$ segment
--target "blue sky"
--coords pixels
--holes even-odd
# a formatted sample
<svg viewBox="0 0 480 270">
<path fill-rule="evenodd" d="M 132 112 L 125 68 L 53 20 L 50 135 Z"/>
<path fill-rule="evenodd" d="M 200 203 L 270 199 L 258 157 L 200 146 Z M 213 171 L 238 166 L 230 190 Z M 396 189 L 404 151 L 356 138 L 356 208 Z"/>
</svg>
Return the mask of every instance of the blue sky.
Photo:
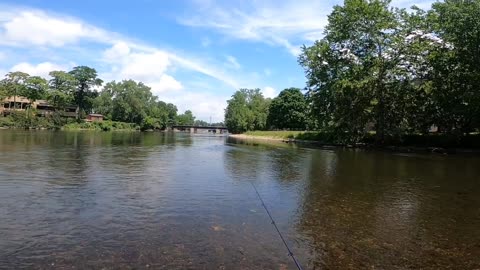
<svg viewBox="0 0 480 270">
<path fill-rule="evenodd" d="M 18 70 L 48 78 L 48 72 L 54 70 L 68 70 L 77 65 L 86 65 L 96 68 L 103 81 L 132 79 L 146 83 L 161 100 L 176 104 L 180 112 L 190 108 L 198 118 L 205 120 L 222 121 L 227 99 L 239 88 L 261 88 L 265 96 L 273 97 L 286 87 L 305 87 L 305 77 L 302 69 L 296 61 L 301 45 L 310 45 L 321 36 L 329 14 L 336 3 L 341 5 L 341 1 L 292 0 L 278 1 L 264 0 L 236 1 L 190 0 L 162 1 L 152 0 L 120 1 L 92 0 L 74 1 L 46 0 L 18 0 L 14 1 L 0 1 L 0 74 Z M 409 7 L 415 4 L 423 8 L 429 8 L 431 0 L 396 0 L 391 4 L 398 7 Z"/>
</svg>

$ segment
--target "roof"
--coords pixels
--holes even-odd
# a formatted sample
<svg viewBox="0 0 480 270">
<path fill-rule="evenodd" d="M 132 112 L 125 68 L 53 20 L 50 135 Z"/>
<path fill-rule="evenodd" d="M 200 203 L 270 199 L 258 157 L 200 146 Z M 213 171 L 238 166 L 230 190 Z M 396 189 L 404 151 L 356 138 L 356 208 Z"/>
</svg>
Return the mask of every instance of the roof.
<svg viewBox="0 0 480 270">
<path fill-rule="evenodd" d="M 9 96 L 11 97 L 7 97 L 2 101 L 5 102 L 13 102 L 15 100 L 17 102 L 23 102 L 30 103 L 30 100 L 25 97 L 21 96 Z"/>
<path fill-rule="evenodd" d="M 91 113 L 93 114 L 89 114 L 89 116 L 99 117 L 103 117 L 103 115 L 101 114 L 95 114 Z"/>
<path fill-rule="evenodd" d="M 49 106 L 53 107 L 53 105 L 49 104 L 47 100 L 37 100 L 35 103 L 38 105 L 45 106 Z"/>
</svg>

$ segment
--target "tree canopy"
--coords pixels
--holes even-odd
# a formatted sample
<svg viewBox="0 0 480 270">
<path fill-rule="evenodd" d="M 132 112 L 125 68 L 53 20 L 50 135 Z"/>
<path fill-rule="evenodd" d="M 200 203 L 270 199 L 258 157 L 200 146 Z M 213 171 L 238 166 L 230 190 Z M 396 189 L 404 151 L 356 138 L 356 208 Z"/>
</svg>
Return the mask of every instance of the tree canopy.
<svg viewBox="0 0 480 270">
<path fill-rule="evenodd" d="M 280 129 L 301 130 L 305 130 L 308 117 L 308 104 L 301 90 L 297 88 L 289 88 L 280 92 L 279 95 L 272 100 L 268 111 L 267 124 L 270 129 Z"/>
<path fill-rule="evenodd" d="M 265 99 L 259 89 L 240 89 L 233 94 L 231 99 L 227 101 L 227 107 L 225 111 L 225 124 L 229 131 L 235 133 L 240 133 L 249 130 L 262 130 L 266 128 L 266 124 L 270 99 Z"/>
<path fill-rule="evenodd" d="M 412 12 L 390 7 L 390 1 L 376 0 L 346 0 L 343 6 L 335 6 L 329 17 L 323 38 L 310 47 L 304 47 L 298 62 L 304 67 L 307 79 L 308 97 L 311 102 L 312 112 L 320 128 L 333 131 L 346 141 L 354 142 L 366 135 L 369 126 L 373 127 L 379 144 L 404 134 L 419 133 L 426 133 L 433 124 L 444 131 L 465 134 L 479 127 L 478 123 L 479 115 L 480 63 L 478 42 L 480 35 L 480 23 L 478 19 L 480 12 L 480 1 L 448 1 L 435 3 L 432 10 L 426 12 L 414 7 Z"/>
<path fill-rule="evenodd" d="M 195 123 L 195 117 L 189 109 L 183 114 L 177 116 L 177 108 L 174 104 L 162 102 L 152 93 L 151 88 L 141 82 L 126 80 L 119 82 L 114 81 L 104 84 L 102 80 L 98 78 L 96 70 L 86 66 L 79 66 L 70 71 L 53 71 L 48 74 L 52 78 L 48 81 L 38 76 L 34 76 L 21 72 L 9 72 L 0 83 L 0 98 L 12 96 L 24 96 L 33 102 L 40 99 L 46 99 L 59 110 L 73 106 L 77 107 L 77 119 L 81 118 L 82 114 L 93 112 L 103 114 L 105 119 L 115 121 L 133 123 L 144 129 L 164 129 L 169 126 L 179 123 L 189 125 Z"/>
</svg>

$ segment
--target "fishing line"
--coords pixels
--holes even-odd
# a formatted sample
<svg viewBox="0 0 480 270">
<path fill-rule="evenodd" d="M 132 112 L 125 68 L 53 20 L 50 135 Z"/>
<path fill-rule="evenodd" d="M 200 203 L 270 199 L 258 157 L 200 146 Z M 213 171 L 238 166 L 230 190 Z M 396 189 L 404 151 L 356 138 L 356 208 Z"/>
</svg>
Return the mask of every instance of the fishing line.
<svg viewBox="0 0 480 270">
<path fill-rule="evenodd" d="M 254 182 L 250 182 L 256 193 L 268 215 L 271 221 L 277 232 L 286 248 L 288 252 L 288 254 L 292 259 L 299 270 L 303 270 L 303 269 L 291 250 L 280 231 L 275 222 L 271 214 L 265 204 L 262 198 L 257 189 L 253 183 Z"/>
</svg>

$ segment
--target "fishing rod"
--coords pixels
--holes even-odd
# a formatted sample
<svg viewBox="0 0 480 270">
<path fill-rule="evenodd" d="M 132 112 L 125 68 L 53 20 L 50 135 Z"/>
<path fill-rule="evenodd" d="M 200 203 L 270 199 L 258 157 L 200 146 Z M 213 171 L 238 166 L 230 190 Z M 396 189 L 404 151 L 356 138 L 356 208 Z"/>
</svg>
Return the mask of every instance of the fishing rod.
<svg viewBox="0 0 480 270">
<path fill-rule="evenodd" d="M 276 224 L 276 223 L 273 218 L 257 189 L 253 183 L 254 182 L 250 182 L 256 193 L 268 215 L 271 221 L 277 232 L 286 248 L 288 252 L 288 254 L 292 259 L 299 270 L 303 270 L 303 269 L 291 250 L 287 243 Z"/>
</svg>

